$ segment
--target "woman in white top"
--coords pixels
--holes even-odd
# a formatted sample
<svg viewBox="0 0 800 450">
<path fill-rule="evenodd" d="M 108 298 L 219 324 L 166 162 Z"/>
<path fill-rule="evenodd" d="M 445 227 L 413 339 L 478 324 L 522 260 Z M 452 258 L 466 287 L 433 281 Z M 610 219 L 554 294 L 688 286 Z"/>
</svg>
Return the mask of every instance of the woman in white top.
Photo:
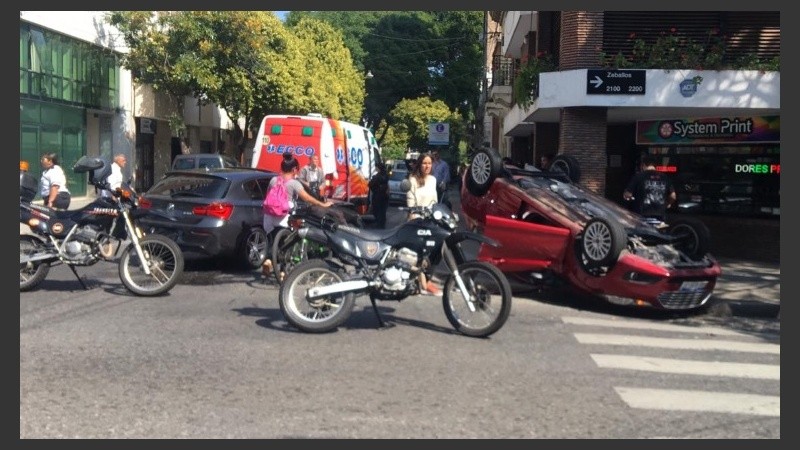
<svg viewBox="0 0 800 450">
<path fill-rule="evenodd" d="M 425 153 L 420 155 L 415 165 L 414 171 L 409 177 L 411 188 L 406 194 L 407 206 L 411 207 L 416 206 L 433 206 L 438 200 L 436 185 L 438 180 L 431 174 L 433 165 L 433 159 L 431 155 Z M 431 295 L 441 295 L 441 291 L 432 281 L 428 281 L 424 272 L 420 272 L 419 279 L 421 288 Z M 413 219 L 417 216 L 413 215 L 409 215 L 409 220 Z"/>
<path fill-rule="evenodd" d="M 438 199 L 436 186 L 437 182 L 436 178 L 431 174 L 433 165 L 433 160 L 431 154 L 422 154 L 418 159 L 414 170 L 409 177 L 411 188 L 406 194 L 406 198 L 407 206 L 431 206 L 437 203 Z"/>
<path fill-rule="evenodd" d="M 71 199 L 71 195 L 66 185 L 67 181 L 63 170 L 58 164 L 58 158 L 56 153 L 43 153 L 40 161 L 43 170 L 40 182 L 40 194 L 46 206 L 58 209 L 68 209 Z"/>
</svg>

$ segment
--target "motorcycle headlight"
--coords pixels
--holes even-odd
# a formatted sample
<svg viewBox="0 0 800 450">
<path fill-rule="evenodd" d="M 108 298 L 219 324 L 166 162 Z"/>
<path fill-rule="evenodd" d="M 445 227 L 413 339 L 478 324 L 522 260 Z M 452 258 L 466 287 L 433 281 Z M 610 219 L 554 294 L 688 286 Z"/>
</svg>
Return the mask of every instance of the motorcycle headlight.
<svg viewBox="0 0 800 450">
<path fill-rule="evenodd" d="M 441 211 L 437 210 L 433 212 L 433 218 L 438 221 L 442 219 L 443 218 L 443 214 Z"/>
</svg>

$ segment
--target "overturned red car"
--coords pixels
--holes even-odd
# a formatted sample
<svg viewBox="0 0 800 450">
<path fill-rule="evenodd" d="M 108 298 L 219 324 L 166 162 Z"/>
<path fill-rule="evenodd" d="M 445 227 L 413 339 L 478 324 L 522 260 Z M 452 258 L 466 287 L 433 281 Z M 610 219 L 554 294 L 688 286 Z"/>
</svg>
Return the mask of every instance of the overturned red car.
<svg viewBox="0 0 800 450">
<path fill-rule="evenodd" d="M 482 149 L 475 152 L 462 181 L 461 203 L 467 226 L 501 242 L 501 247 L 481 246 L 477 258 L 497 265 L 504 273 L 528 280 L 559 279 L 583 292 L 603 298 L 612 303 L 654 307 L 663 309 L 686 310 L 700 308 L 708 303 L 721 270 L 719 263 L 707 252 L 710 236 L 709 230 L 701 221 L 689 216 L 674 215 L 665 223 L 647 219 L 579 186 L 580 169 L 572 156 L 563 154 L 555 156 L 550 171 L 525 170 L 504 166 L 498 153 L 490 149 Z"/>
</svg>

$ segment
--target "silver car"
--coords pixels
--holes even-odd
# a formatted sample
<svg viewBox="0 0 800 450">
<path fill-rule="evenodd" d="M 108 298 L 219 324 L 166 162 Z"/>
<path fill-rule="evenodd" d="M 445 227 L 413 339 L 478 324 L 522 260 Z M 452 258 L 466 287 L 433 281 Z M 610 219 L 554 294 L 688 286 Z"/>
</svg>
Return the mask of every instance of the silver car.
<svg viewBox="0 0 800 450">
<path fill-rule="evenodd" d="M 400 186 L 401 181 L 408 178 L 408 171 L 395 168 L 391 173 L 389 177 L 389 203 L 400 203 L 405 204 L 406 195 L 405 192 L 401 191 Z"/>
</svg>

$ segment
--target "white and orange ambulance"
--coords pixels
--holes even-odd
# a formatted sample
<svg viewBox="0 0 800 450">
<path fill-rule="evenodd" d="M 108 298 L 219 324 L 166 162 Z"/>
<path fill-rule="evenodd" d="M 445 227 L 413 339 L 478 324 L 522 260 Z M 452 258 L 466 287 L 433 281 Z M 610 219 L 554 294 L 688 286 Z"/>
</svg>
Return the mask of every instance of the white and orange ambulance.
<svg viewBox="0 0 800 450">
<path fill-rule="evenodd" d="M 380 149 L 371 130 L 361 126 L 347 122 L 323 117 L 317 113 L 303 116 L 295 115 L 268 115 L 263 119 L 256 137 L 250 167 L 280 172 L 280 166 L 284 153 L 290 153 L 298 159 L 301 167 L 306 166 L 313 154 L 318 154 L 326 180 L 326 196 L 330 198 L 353 203 L 361 215 L 368 211 L 369 199 L 368 181 L 376 172 L 376 164 L 380 159 Z"/>
</svg>

